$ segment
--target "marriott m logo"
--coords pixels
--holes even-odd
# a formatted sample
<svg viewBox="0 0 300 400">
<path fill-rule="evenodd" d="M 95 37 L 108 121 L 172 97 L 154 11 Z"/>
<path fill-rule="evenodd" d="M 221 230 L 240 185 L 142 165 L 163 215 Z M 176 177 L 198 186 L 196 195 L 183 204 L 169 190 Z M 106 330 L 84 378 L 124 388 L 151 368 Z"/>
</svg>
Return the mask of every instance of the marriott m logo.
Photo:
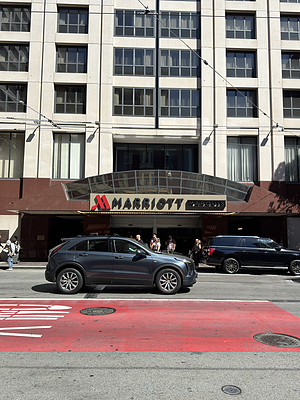
<svg viewBox="0 0 300 400">
<path fill-rule="evenodd" d="M 98 206 L 100 210 L 110 210 L 111 208 L 109 204 L 105 195 L 104 194 L 101 198 L 98 194 L 95 198 L 95 200 L 96 204 L 92 207 L 91 208 L 92 212 L 93 211 L 97 209 Z"/>
</svg>

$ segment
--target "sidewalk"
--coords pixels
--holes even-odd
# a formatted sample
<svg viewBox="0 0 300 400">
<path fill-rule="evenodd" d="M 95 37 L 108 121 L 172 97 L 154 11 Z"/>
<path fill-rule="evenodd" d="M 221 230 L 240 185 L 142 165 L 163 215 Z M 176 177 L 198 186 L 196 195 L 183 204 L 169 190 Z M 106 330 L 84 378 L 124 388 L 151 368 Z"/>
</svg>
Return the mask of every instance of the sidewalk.
<svg viewBox="0 0 300 400">
<path fill-rule="evenodd" d="M 13 269 L 45 269 L 47 262 L 48 261 L 42 262 L 24 262 L 20 261 L 19 263 L 15 264 L 13 264 Z M 3 270 L 8 268 L 8 263 L 4 261 L 0 261 L 0 269 L 4 269 Z"/>
</svg>

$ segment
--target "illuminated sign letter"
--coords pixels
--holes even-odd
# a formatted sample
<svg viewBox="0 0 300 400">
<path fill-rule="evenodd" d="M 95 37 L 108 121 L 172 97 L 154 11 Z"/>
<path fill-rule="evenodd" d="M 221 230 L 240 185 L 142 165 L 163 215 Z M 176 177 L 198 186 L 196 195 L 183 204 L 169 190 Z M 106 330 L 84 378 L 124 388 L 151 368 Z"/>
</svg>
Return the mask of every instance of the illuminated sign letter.
<svg viewBox="0 0 300 400">
<path fill-rule="evenodd" d="M 98 194 L 95 199 L 96 203 L 91 209 L 93 212 L 98 207 L 102 210 L 110 210 L 110 206 L 107 200 L 105 195 L 102 196 L 102 199 Z"/>
</svg>

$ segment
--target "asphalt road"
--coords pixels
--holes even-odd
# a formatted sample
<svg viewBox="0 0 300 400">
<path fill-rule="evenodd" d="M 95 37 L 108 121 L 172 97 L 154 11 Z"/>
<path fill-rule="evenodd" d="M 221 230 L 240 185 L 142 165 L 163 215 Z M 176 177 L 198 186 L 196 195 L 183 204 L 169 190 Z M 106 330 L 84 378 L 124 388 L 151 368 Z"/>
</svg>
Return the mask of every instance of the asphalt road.
<svg viewBox="0 0 300 400">
<path fill-rule="evenodd" d="M 23 352 L 5 351 L 1 353 L 1 383 L 0 399 L 16 400 L 53 399 L 129 399 L 197 399 L 210 400 L 227 399 L 230 395 L 221 390 L 227 385 L 237 386 L 242 391 L 234 397 L 242 399 L 271 399 L 298 400 L 300 396 L 300 386 L 299 373 L 300 365 L 299 352 L 278 351 L 275 347 L 274 352 L 268 348 L 267 352 L 227 352 L 189 351 L 185 352 L 155 351 L 132 351 L 112 352 L 100 351 L 78 352 Z M 66 299 L 95 301 L 109 299 L 134 300 L 138 299 L 172 301 L 178 299 L 232 301 L 268 301 L 300 319 L 300 277 L 294 277 L 283 271 L 244 272 L 237 275 L 227 275 L 217 272 L 211 268 L 203 268 L 199 271 L 198 282 L 194 287 L 170 297 L 159 294 L 155 288 L 91 286 L 85 288 L 76 295 L 68 296 L 60 295 L 57 291 L 55 285 L 45 282 L 42 269 L 16 269 L 11 272 L 0 270 L 0 300 L 4 303 L 5 299 L 18 300 L 50 301 Z M 0 336 L 1 343 L 5 347 L 6 336 Z M 271 312 L 268 318 L 270 323 L 274 317 Z M 259 320 L 263 316 L 259 314 L 254 317 Z"/>
</svg>

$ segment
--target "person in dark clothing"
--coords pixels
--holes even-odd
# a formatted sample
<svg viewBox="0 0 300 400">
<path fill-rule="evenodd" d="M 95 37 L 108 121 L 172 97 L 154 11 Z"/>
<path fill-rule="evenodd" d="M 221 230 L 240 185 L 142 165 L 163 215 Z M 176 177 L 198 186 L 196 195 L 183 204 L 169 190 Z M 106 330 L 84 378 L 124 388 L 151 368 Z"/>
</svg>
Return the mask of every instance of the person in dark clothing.
<svg viewBox="0 0 300 400">
<path fill-rule="evenodd" d="M 144 244 L 143 240 L 142 240 L 140 235 L 138 233 L 136 236 L 136 241 L 142 244 Z"/>
<path fill-rule="evenodd" d="M 192 255 L 191 255 L 195 263 L 196 268 L 197 267 L 200 261 L 201 249 L 200 241 L 199 239 L 195 239 L 195 243 L 192 250 Z"/>
</svg>

